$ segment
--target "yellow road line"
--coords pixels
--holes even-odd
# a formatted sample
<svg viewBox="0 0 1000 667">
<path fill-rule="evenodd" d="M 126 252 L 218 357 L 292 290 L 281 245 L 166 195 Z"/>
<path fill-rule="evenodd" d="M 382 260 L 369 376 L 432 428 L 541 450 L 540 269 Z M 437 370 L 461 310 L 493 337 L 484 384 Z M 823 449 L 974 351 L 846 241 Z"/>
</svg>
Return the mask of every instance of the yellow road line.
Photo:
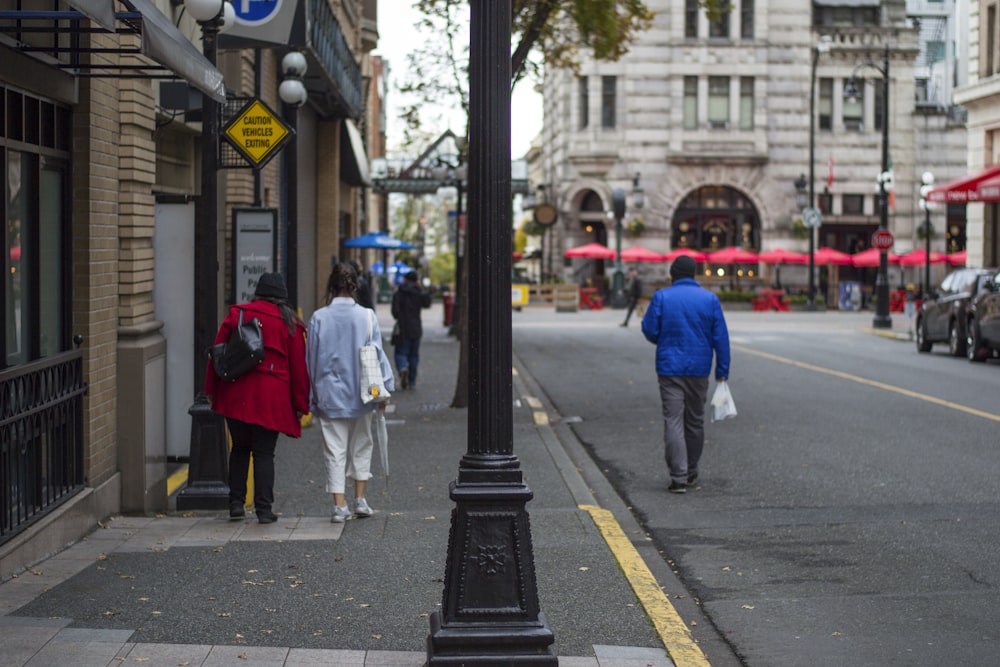
<svg viewBox="0 0 1000 667">
<path fill-rule="evenodd" d="M 743 352 L 800 368 L 829 375 L 861 384 L 896 393 L 912 398 L 980 417 L 989 420 L 1000 422 L 1000 415 L 994 414 L 962 405 L 881 382 L 803 362 L 790 359 L 769 353 L 736 345 L 734 348 Z"/>
<path fill-rule="evenodd" d="M 694 667 L 711 665 L 695 641 L 688 628 L 610 511 L 592 505 L 579 505 L 580 509 L 587 511 L 600 531 L 653 624 L 670 657 L 677 667 Z"/>
</svg>

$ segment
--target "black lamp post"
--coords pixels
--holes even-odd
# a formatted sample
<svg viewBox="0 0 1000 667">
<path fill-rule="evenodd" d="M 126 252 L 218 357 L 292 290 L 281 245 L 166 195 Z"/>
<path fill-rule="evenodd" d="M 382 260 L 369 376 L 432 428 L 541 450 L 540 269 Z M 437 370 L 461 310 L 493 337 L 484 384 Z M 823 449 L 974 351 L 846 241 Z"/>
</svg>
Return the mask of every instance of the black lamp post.
<svg viewBox="0 0 1000 667">
<path fill-rule="evenodd" d="M 279 87 L 278 94 L 284 105 L 284 118 L 294 136 L 285 148 L 284 158 L 286 181 L 286 249 L 286 284 L 289 302 L 297 305 L 297 279 L 298 275 L 297 256 L 297 222 L 298 184 L 297 129 L 298 109 L 305 104 L 308 98 L 308 93 L 302 81 L 307 69 L 307 60 L 301 52 L 291 51 L 282 58 L 281 69 L 284 78 Z"/>
<path fill-rule="evenodd" d="M 218 195 L 219 103 L 206 95 L 202 95 L 202 139 L 201 192 L 195 236 L 195 289 L 194 383 L 198 389 L 189 413 L 192 419 L 187 486 L 178 494 L 177 505 L 178 510 L 197 509 L 223 509 L 228 506 L 227 443 L 223 418 L 212 411 L 203 386 L 209 352 L 214 341 L 218 325 Z M 186 0 L 185 8 L 201 26 L 204 56 L 211 65 L 216 65 L 218 35 L 222 22 L 224 4 L 223 0 Z"/>
<path fill-rule="evenodd" d="M 811 69 L 809 109 L 809 155 L 808 198 L 807 207 L 812 208 L 816 207 L 815 192 L 815 137 L 816 127 L 815 110 L 817 67 L 820 55 L 829 51 L 832 38 L 828 35 L 823 35 L 813 50 Z M 808 293 L 806 309 L 810 311 L 816 310 L 815 259 L 815 240 L 816 230 L 804 213 L 803 220 L 809 235 L 808 254 L 809 258 L 808 269 Z"/>
<path fill-rule="evenodd" d="M 925 239 L 925 261 L 924 284 L 923 295 L 925 299 L 929 298 L 930 292 L 931 248 L 931 240 L 933 233 L 931 221 L 931 212 L 936 204 L 928 199 L 928 195 L 933 188 L 935 180 L 934 175 L 928 171 L 923 173 L 919 204 L 925 213 L 924 233 Z"/>
<path fill-rule="evenodd" d="M 609 305 L 614 308 L 624 308 L 626 304 L 624 289 L 624 273 L 621 255 L 622 228 L 626 207 L 626 195 L 624 190 L 616 187 L 612 192 L 612 208 L 611 215 L 615 221 L 616 243 L 616 257 Z"/>
<path fill-rule="evenodd" d="M 809 262 L 808 293 L 807 310 L 815 310 L 814 252 L 813 235 L 813 228 L 807 219 L 808 215 L 807 209 L 812 201 L 811 178 L 808 185 L 805 174 L 801 174 L 794 182 L 796 193 L 796 204 L 803 216 L 803 224 L 809 235 Z M 775 268 L 776 276 L 780 276 L 780 265 L 776 263 Z M 780 278 L 776 287 L 780 288 Z"/>
<path fill-rule="evenodd" d="M 429 667 L 465 665 L 488 667 L 529 663 L 536 667 L 557 667 L 558 662 L 550 647 L 555 640 L 539 604 L 526 502 L 534 496 L 523 480 L 519 461 L 513 453 L 513 409 L 511 312 L 510 303 L 511 271 L 510 54 L 511 0 L 472 0 L 470 14 L 469 213 L 475 224 L 469 225 L 468 320 L 469 376 L 467 451 L 459 463 L 458 478 L 450 484 L 450 496 L 456 505 L 452 512 L 441 609 L 431 614 L 426 661 Z"/>
<path fill-rule="evenodd" d="M 890 55 L 889 45 L 885 44 L 882 67 L 871 61 L 858 65 L 845 87 L 844 92 L 845 99 L 857 99 L 859 95 L 855 75 L 861 68 L 870 67 L 881 73 L 883 80 L 882 140 L 881 172 L 879 177 L 880 209 L 879 230 L 888 230 L 888 200 L 889 160 L 889 97 Z M 873 320 L 873 328 L 891 328 L 891 318 L 889 311 L 888 250 L 880 250 L 880 262 L 876 282 L 876 314 Z"/>
</svg>

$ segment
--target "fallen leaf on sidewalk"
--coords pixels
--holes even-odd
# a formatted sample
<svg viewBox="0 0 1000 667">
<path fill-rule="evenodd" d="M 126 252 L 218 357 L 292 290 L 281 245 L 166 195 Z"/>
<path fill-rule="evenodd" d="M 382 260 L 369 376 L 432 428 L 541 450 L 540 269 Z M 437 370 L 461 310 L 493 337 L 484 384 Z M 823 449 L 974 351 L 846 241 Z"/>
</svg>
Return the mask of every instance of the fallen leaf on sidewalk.
<svg viewBox="0 0 1000 667">
<path fill-rule="evenodd" d="M 578 568 L 580 570 L 578 571 L 584 572 L 589 571 L 590 568 L 586 566 L 582 566 Z"/>
</svg>

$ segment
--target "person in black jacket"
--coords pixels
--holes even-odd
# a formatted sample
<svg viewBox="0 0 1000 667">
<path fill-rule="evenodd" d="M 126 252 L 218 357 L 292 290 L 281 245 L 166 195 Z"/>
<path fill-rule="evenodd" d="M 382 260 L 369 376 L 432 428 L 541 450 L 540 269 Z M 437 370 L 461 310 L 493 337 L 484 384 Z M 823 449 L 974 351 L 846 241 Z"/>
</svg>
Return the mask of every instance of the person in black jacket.
<svg viewBox="0 0 1000 667">
<path fill-rule="evenodd" d="M 421 310 L 431 306 L 431 294 L 419 285 L 417 272 L 411 271 L 405 275 L 404 279 L 393 296 L 391 312 L 396 321 L 399 334 L 393 339 L 395 364 L 400 376 L 400 384 L 403 389 L 414 388 L 416 384 L 419 359 L 419 347 L 422 333 Z"/>
<path fill-rule="evenodd" d="M 638 304 L 642 291 L 641 283 L 636 268 L 632 267 L 629 271 L 629 280 L 626 287 L 627 307 L 627 311 L 624 322 L 619 326 L 627 327 L 631 316 Z"/>
</svg>

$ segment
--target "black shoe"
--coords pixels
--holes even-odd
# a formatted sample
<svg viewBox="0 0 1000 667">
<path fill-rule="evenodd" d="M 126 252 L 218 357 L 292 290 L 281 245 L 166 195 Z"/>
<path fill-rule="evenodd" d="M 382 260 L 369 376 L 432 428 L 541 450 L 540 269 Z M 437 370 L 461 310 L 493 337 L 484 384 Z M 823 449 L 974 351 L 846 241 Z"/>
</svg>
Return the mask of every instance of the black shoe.
<svg viewBox="0 0 1000 667">
<path fill-rule="evenodd" d="M 409 373 L 408 369 L 403 369 L 400 373 L 400 381 L 402 389 L 407 389 L 409 385 Z"/>
<path fill-rule="evenodd" d="M 274 513 L 269 510 L 258 510 L 256 514 L 257 514 L 258 522 L 262 524 L 268 524 L 273 523 L 277 521 L 277 517 Z"/>
<path fill-rule="evenodd" d="M 620 324 L 621 327 L 627 327 L 628 325 L 628 323 L 626 322 Z"/>
<path fill-rule="evenodd" d="M 698 476 L 697 474 L 693 474 L 688 476 L 686 486 L 693 487 L 697 485 Z"/>
<path fill-rule="evenodd" d="M 687 492 L 686 485 L 675 482 L 672 481 L 668 489 L 669 492 L 677 494 L 683 494 Z"/>
<path fill-rule="evenodd" d="M 229 516 L 230 520 L 237 520 L 245 518 L 246 514 L 245 509 L 242 503 L 230 503 Z"/>
</svg>

